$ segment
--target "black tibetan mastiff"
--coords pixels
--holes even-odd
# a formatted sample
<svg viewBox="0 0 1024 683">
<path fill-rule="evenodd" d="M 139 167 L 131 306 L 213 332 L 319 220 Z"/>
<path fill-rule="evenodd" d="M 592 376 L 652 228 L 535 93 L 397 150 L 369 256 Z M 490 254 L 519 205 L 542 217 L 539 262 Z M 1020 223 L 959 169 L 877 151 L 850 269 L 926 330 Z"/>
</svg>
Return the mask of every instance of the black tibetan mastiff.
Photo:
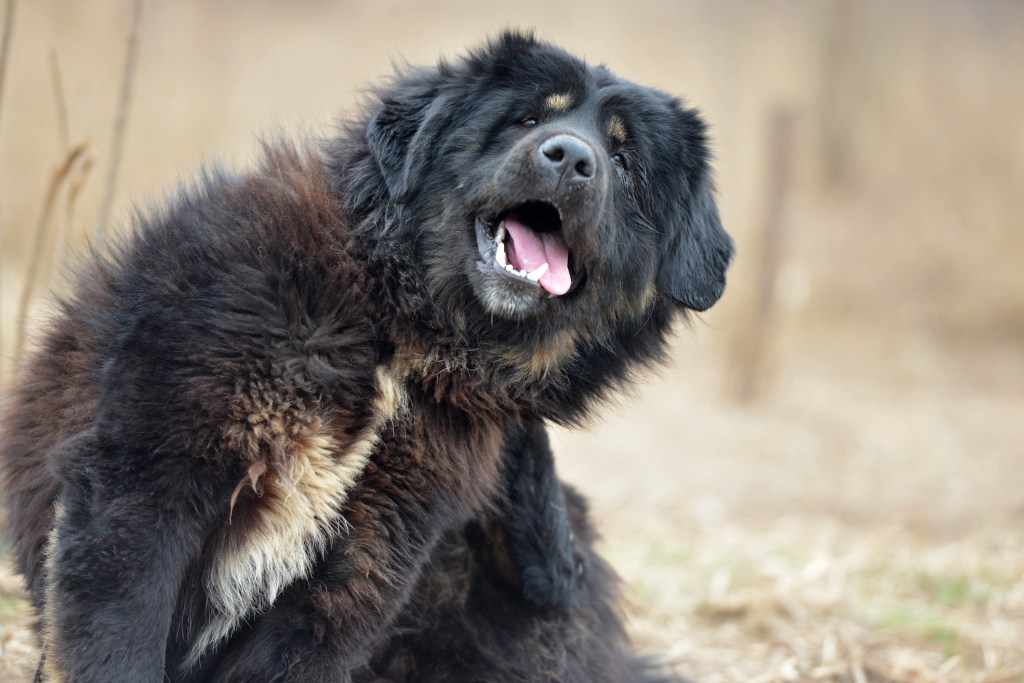
<svg viewBox="0 0 1024 683">
<path fill-rule="evenodd" d="M 626 81 L 528 36 L 510 33 L 457 61 L 403 71 L 379 91 L 363 116 L 319 148 L 269 146 L 260 169 L 245 175 L 212 174 L 165 209 L 140 220 L 129 240 L 88 262 L 20 378 L 5 416 L 2 462 L 8 528 L 41 616 L 44 658 L 39 680 L 94 683 L 180 681 L 626 681 L 635 674 L 615 615 L 611 575 L 592 551 L 582 503 L 554 480 L 542 423 L 579 424 L 594 404 L 662 355 L 670 325 L 685 310 L 705 310 L 721 295 L 732 248 L 713 203 L 705 126 L 696 112 L 664 93 Z"/>
</svg>

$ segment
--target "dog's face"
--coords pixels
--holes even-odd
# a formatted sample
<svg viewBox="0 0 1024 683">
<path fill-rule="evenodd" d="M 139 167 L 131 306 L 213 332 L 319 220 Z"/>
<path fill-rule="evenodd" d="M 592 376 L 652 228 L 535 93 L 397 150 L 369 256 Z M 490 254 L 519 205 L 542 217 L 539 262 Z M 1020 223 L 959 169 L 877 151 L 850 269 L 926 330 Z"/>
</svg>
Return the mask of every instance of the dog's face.
<svg viewBox="0 0 1024 683">
<path fill-rule="evenodd" d="M 434 302 L 473 329 L 473 338 L 494 345 L 544 345 L 572 354 L 583 337 L 598 345 L 633 332 L 652 318 L 671 319 L 671 311 L 708 309 L 722 293 L 733 244 L 721 226 L 713 199 L 704 122 L 696 113 L 665 93 L 620 79 L 604 67 L 592 67 L 552 46 L 511 32 L 457 62 L 405 71 L 381 91 L 364 130 L 365 144 L 390 209 L 414 246 L 412 251 Z M 556 362 L 551 353 L 538 367 Z"/>
<path fill-rule="evenodd" d="M 732 246 L 721 227 L 711 193 L 704 125 L 696 113 L 665 94 L 617 78 L 605 68 L 593 68 L 555 48 L 520 35 L 508 34 L 460 63 L 405 75 L 386 95 L 382 107 L 371 122 L 367 137 L 395 200 L 431 217 L 424 226 L 422 253 L 436 289 L 457 292 L 467 279 L 477 300 L 494 316 L 516 319 L 572 316 L 578 308 L 645 307 L 655 296 L 667 297 L 686 309 L 705 310 L 721 296 Z"/>
</svg>

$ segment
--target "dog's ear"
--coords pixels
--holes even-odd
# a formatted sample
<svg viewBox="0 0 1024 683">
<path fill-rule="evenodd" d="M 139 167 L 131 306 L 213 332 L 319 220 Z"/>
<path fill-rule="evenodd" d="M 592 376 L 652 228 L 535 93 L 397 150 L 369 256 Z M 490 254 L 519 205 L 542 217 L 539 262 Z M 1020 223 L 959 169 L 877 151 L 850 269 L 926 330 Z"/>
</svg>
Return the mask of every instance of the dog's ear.
<svg viewBox="0 0 1024 683">
<path fill-rule="evenodd" d="M 709 183 L 705 182 L 690 197 L 688 209 L 683 215 L 681 225 L 670 231 L 667 247 L 663 253 L 658 276 L 658 287 L 679 305 L 697 311 L 703 311 L 711 307 L 722 295 L 726 281 L 725 274 L 733 252 L 732 240 L 723 229 Z"/>
<path fill-rule="evenodd" d="M 380 93 L 381 104 L 371 116 L 365 134 L 365 140 L 381 174 L 392 202 L 401 203 L 408 199 L 416 188 L 416 178 L 422 178 L 433 158 L 435 146 L 449 119 L 448 110 L 451 103 L 441 92 L 442 69 L 419 69 L 408 71 L 400 75 L 391 87 Z"/>
<path fill-rule="evenodd" d="M 703 311 L 709 308 L 720 298 L 725 286 L 725 274 L 733 253 L 733 242 L 723 228 L 714 198 L 713 184 L 710 177 L 705 125 L 694 110 L 682 108 L 678 102 L 674 102 L 681 147 L 671 163 L 680 176 L 677 189 L 681 195 L 674 202 L 678 212 L 668 221 L 667 240 L 662 253 L 657 281 L 659 289 L 679 305 L 692 310 Z"/>
</svg>

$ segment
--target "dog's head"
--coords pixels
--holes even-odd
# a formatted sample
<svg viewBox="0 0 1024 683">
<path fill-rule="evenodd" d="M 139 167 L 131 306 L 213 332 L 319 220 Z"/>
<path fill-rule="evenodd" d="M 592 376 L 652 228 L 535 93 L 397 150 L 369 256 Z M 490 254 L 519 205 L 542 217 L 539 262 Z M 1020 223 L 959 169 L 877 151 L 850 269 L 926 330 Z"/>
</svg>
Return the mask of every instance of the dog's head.
<svg viewBox="0 0 1024 683">
<path fill-rule="evenodd" d="M 460 60 L 431 68 L 407 69 L 381 90 L 363 129 L 362 185 L 353 194 L 355 203 L 386 203 L 402 238 L 415 242 L 412 251 L 435 302 L 478 324 L 477 337 L 578 348 L 570 338 L 591 337 L 596 345 L 633 330 L 653 318 L 670 319 L 673 310 L 706 310 L 721 296 L 733 245 L 721 226 L 713 196 L 705 125 L 696 112 L 662 92 L 620 79 L 603 67 L 593 67 L 529 35 L 507 33 Z"/>
</svg>

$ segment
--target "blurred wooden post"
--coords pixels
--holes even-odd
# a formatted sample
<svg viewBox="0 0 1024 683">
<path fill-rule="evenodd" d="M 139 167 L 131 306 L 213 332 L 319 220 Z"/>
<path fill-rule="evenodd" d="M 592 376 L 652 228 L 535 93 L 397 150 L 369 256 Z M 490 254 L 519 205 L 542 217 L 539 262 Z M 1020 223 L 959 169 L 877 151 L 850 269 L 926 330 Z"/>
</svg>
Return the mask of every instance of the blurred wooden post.
<svg viewBox="0 0 1024 683">
<path fill-rule="evenodd" d="M 847 125 L 849 121 L 848 111 L 851 104 L 850 90 L 852 86 L 850 77 L 853 54 L 853 35 L 856 25 L 858 3 L 851 0 L 830 0 L 825 7 L 825 21 L 821 36 L 822 46 L 819 98 L 817 110 L 817 123 L 821 160 L 821 178 L 827 190 L 841 186 L 849 180 L 850 160 Z"/>
<path fill-rule="evenodd" d="M 768 136 L 769 150 L 767 160 L 765 191 L 765 209 L 761 226 L 755 242 L 756 248 L 754 268 L 756 289 L 751 313 L 746 323 L 741 326 L 734 353 L 736 372 L 736 398 L 742 402 L 751 402 L 758 398 L 763 388 L 775 319 L 777 277 L 786 243 L 785 212 L 791 182 L 794 115 L 787 107 L 779 106 L 773 110 L 769 123 Z"/>
</svg>

